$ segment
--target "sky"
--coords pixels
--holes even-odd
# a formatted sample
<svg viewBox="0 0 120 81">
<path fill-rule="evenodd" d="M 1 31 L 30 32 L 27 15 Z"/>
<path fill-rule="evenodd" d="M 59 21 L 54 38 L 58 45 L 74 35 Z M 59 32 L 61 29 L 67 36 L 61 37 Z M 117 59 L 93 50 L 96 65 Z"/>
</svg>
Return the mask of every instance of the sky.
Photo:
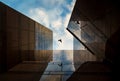
<svg viewBox="0 0 120 81">
<path fill-rule="evenodd" d="M 1 1 L 11 7 L 20 12 L 36 21 L 45 26 L 53 31 L 53 49 L 56 50 L 72 50 L 73 48 L 73 38 L 71 34 L 66 30 L 71 14 L 76 0 L 0 0 Z M 62 39 L 62 43 L 61 43 L 57 40 Z"/>
</svg>

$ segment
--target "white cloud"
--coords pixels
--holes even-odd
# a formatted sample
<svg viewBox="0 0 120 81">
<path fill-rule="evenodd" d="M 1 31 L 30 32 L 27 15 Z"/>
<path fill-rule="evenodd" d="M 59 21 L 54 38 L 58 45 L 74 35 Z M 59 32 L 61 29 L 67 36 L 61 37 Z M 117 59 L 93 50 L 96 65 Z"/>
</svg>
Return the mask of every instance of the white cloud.
<svg viewBox="0 0 120 81">
<path fill-rule="evenodd" d="M 74 4 L 75 5 L 76 0 L 72 0 L 71 4 L 67 4 L 66 6 L 71 12 L 73 9 Z"/>
<path fill-rule="evenodd" d="M 64 22 L 64 27 L 66 28 L 68 24 L 71 14 L 72 13 L 70 13 L 66 14 L 66 17 L 64 19 L 63 24 Z"/>
<path fill-rule="evenodd" d="M 74 4 L 75 0 L 72 1 L 71 4 L 67 4 L 65 1 L 67 0 L 42 0 L 45 6 L 46 5 L 47 7 L 48 3 L 52 6 L 54 6 L 53 8 L 49 10 L 42 7 L 36 8 L 31 8 L 29 11 L 29 16 L 33 19 L 47 27 L 51 29 L 52 31 L 53 29 L 53 35 L 54 33 L 53 38 L 54 36 L 53 42 L 54 40 L 53 44 L 54 50 L 65 50 L 69 49 L 69 50 L 73 49 L 73 38 L 72 36 L 66 29 L 67 26 L 71 15 L 71 12 L 67 13 L 69 12 L 65 13 L 67 15 L 63 16 L 60 14 L 64 13 L 64 9 L 61 6 L 61 4 L 64 5 L 62 4 L 66 5 L 66 9 L 67 8 L 71 11 L 72 11 Z M 58 38 L 59 40 L 60 38 L 64 41 L 62 43 L 58 42 Z"/>
<path fill-rule="evenodd" d="M 51 26 L 55 28 L 57 30 L 61 29 L 62 25 L 62 19 L 60 17 L 58 20 L 54 21 L 51 22 Z"/>
<path fill-rule="evenodd" d="M 48 27 L 49 27 L 49 17 L 45 10 L 42 8 L 37 8 L 33 9 L 30 9 L 29 14 L 30 17 L 40 23 Z"/>
<path fill-rule="evenodd" d="M 47 6 L 53 7 L 58 6 L 66 2 L 64 1 L 66 0 L 42 0 L 42 3 L 46 6 Z M 48 4 L 49 4 L 50 5 L 48 5 Z"/>
</svg>

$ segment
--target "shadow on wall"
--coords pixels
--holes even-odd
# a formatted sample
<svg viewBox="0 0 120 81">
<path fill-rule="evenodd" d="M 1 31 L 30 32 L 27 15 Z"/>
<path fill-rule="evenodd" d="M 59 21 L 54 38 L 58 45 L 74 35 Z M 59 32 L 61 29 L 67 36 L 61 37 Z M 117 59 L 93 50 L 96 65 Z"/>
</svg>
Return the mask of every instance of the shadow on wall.
<svg viewBox="0 0 120 81">
<path fill-rule="evenodd" d="M 28 50 L 24 51 L 21 52 L 24 52 L 20 55 L 22 55 L 21 58 L 22 56 L 22 61 L 37 61 L 46 62 L 46 63 L 50 61 L 52 61 L 53 50 L 33 50 L 27 51 Z M 28 52 L 28 53 L 27 54 L 27 52 Z"/>
<path fill-rule="evenodd" d="M 81 80 L 82 81 L 118 81 L 120 80 L 119 76 L 120 78 L 119 71 L 120 61 L 119 63 L 120 55 L 120 31 L 119 33 L 120 29 L 120 27 L 115 33 L 111 35 L 109 39 L 108 39 L 106 43 L 105 54 L 105 59 L 101 62 L 96 62 L 98 61 L 91 62 L 89 61 L 82 64 L 78 69 L 67 81 L 73 81 L 73 80 L 77 81 Z"/>
<path fill-rule="evenodd" d="M 7 50 L 6 60 L 5 58 L 3 61 L 0 62 L 2 62 L 0 67 L 1 71 L 2 73 L 2 71 L 5 72 L 6 72 L 10 69 L 16 65 L 21 63 L 25 61 L 36 61 L 43 62 L 47 64 L 48 62 L 52 61 L 52 59 L 53 51 L 51 50 L 24 50 L 20 51 L 17 49 L 11 49 Z"/>
<path fill-rule="evenodd" d="M 120 28 L 112 35 L 111 36 L 107 41 L 106 45 L 106 49 L 105 54 L 106 60 L 107 60 L 113 63 L 113 64 L 117 63 L 120 56 Z"/>
<path fill-rule="evenodd" d="M 120 63 L 120 59 L 119 61 L 120 57 L 120 26 L 119 29 L 112 35 L 110 37 L 107 41 L 106 46 L 105 57 L 106 57 L 105 61 L 106 61 L 111 64 L 112 64 L 112 68 L 113 74 L 112 73 L 113 77 L 113 81 L 117 81 L 115 80 L 119 81 L 120 80 L 119 76 L 120 77 L 119 73 Z"/>
</svg>

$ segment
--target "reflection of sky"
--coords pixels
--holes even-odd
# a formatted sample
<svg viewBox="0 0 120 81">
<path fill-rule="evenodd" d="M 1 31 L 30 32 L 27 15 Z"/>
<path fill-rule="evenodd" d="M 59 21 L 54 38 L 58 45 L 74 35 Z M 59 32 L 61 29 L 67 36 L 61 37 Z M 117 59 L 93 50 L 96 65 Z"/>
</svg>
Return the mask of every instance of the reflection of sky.
<svg viewBox="0 0 120 81">
<path fill-rule="evenodd" d="M 64 50 L 60 50 L 62 51 L 58 50 L 57 50 L 53 52 L 53 60 L 51 63 L 50 61 L 47 67 L 40 80 L 41 81 L 66 81 L 71 75 L 75 70 L 73 63 L 73 51 L 69 50 L 70 51 Z"/>
<path fill-rule="evenodd" d="M 85 48 L 74 36 L 74 41 L 73 39 L 74 43 L 74 50 L 85 50 Z"/>
<path fill-rule="evenodd" d="M 73 38 L 74 45 L 73 49 L 74 47 L 74 50 L 81 50 L 79 49 L 83 50 L 84 48 L 84 46 L 77 40 L 80 39 L 81 41 L 81 27 L 80 29 L 81 25 L 76 23 L 74 22 L 76 21 L 70 21 L 69 25 L 68 23 L 68 29 L 79 39 L 74 38 L 76 37 Z"/>
<path fill-rule="evenodd" d="M 31 18 L 35 20 L 43 25 L 44 25 L 49 28 L 53 31 L 53 48 L 56 50 L 63 49 L 61 50 L 67 49 L 71 49 L 69 50 L 73 49 L 73 38 L 71 34 L 66 30 L 67 25 L 69 21 L 70 17 L 74 4 L 76 0 L 1 0 L 2 2 L 19 11 Z M 63 41 L 63 42 L 61 45 L 57 40 L 61 38 Z"/>
<path fill-rule="evenodd" d="M 80 33 L 81 30 L 79 25 L 72 21 L 68 24 L 68 29 L 75 35 L 80 39 L 81 39 L 81 31 Z"/>
</svg>

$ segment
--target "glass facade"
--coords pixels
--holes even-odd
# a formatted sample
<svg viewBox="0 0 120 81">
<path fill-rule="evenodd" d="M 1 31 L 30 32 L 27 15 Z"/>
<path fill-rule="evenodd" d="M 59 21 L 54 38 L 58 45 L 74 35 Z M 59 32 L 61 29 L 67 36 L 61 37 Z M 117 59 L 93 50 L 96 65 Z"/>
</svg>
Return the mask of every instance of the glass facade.
<svg viewBox="0 0 120 81">
<path fill-rule="evenodd" d="M 53 42 L 52 38 L 53 40 L 53 35 L 52 31 L 47 28 L 46 28 L 38 23 L 35 23 L 36 29 L 35 27 L 36 33 L 35 31 L 36 35 L 36 50 L 53 50 L 53 43 L 52 40 Z"/>
<path fill-rule="evenodd" d="M 119 13 L 119 10 L 116 10 L 114 6 L 113 8 L 113 4 L 110 4 L 111 2 L 104 0 L 97 2 L 95 1 L 97 0 L 93 0 L 90 2 L 86 0 L 80 0 L 82 1 L 77 0 L 75 6 L 67 29 L 82 43 L 85 47 L 89 51 L 96 56 L 98 60 L 103 60 L 105 57 L 105 46 L 107 41 L 109 37 L 117 31 L 119 27 L 119 22 L 118 22 L 120 18 L 118 17 L 117 17 Z M 99 6 L 102 5 L 104 6 Z"/>
<path fill-rule="evenodd" d="M 104 0 L 77 0 L 75 6 L 70 20 L 68 26 L 67 30 L 86 48 L 83 50 L 79 50 L 74 52 L 75 63 L 81 63 L 80 66 L 74 66 L 76 67 L 80 68 L 79 69 L 73 73 L 73 75 L 66 81 L 79 81 L 77 80 L 84 81 L 106 81 L 117 80 L 120 78 L 115 74 L 118 73 L 119 69 L 120 68 L 118 68 L 120 56 L 120 46 L 119 48 L 120 32 L 119 34 L 120 27 L 119 20 L 120 22 L 120 17 L 119 3 L 116 1 L 110 0 L 112 1 Z M 80 47 L 75 44 L 74 43 L 75 47 Z"/>
<path fill-rule="evenodd" d="M 34 63 L 39 62 L 37 63 L 45 62 L 44 66 L 45 64 L 45 67 L 47 63 L 52 60 L 53 38 L 53 32 L 49 29 L 36 22 L 33 20 L 22 14 L 7 6 L 0 2 L 0 72 L 3 71 L 3 72 L 7 71 L 11 68 L 17 65 L 18 64 L 22 64 L 23 62 L 27 63 L 31 63 L 32 62 Z M 43 69 L 42 73 L 44 71 Z M 49 51 L 46 51 L 47 50 Z"/>
<path fill-rule="evenodd" d="M 88 61 L 96 61 L 97 60 L 95 55 L 92 53 L 94 53 L 91 49 L 90 47 L 89 49 L 87 42 L 89 41 L 86 41 L 85 37 L 86 38 L 92 41 L 89 35 L 87 35 L 83 34 L 83 30 L 81 29 L 81 25 L 84 24 L 80 21 L 70 21 L 68 25 L 67 31 L 68 30 L 74 37 L 74 44 L 73 42 L 74 48 L 73 47 L 74 51 L 74 54 L 73 52 L 74 58 L 74 63 L 75 69 L 78 69 L 81 64 Z M 84 37 L 82 36 L 85 35 Z M 84 26 L 86 26 L 85 24 Z"/>
<path fill-rule="evenodd" d="M 84 45 L 87 50 L 88 48 L 88 52 L 89 51 L 93 54 L 99 55 L 98 56 L 98 58 L 104 58 L 105 49 L 105 45 L 106 39 L 103 35 L 104 34 L 100 33 L 90 22 L 83 21 L 79 23 L 81 24 L 75 23 L 78 21 L 70 21 L 68 25 L 68 29 L 80 42 Z"/>
</svg>

